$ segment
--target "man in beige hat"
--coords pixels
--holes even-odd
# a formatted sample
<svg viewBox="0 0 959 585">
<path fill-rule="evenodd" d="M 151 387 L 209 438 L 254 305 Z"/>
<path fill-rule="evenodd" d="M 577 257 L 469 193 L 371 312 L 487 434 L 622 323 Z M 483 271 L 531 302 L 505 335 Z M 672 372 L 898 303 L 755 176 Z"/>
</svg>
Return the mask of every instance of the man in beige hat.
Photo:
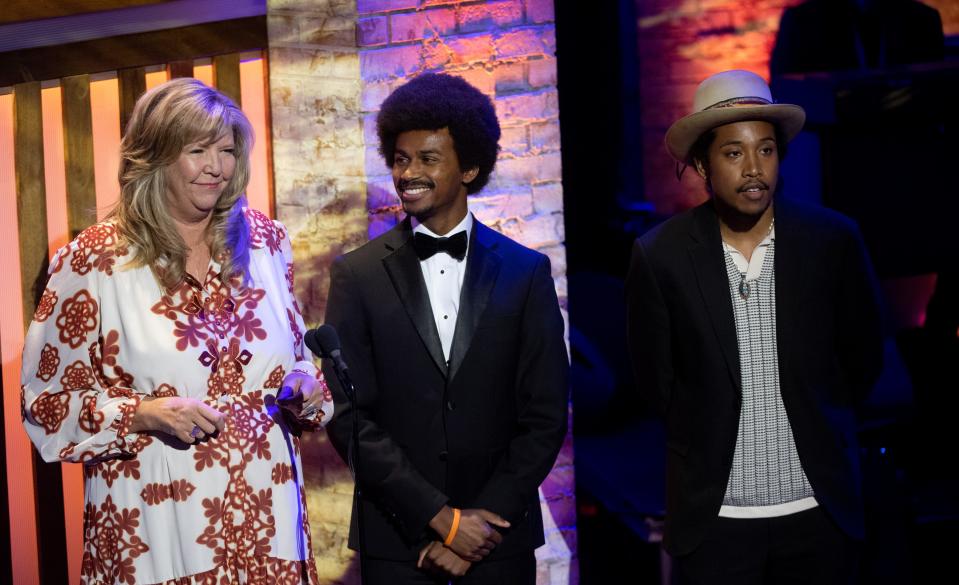
<svg viewBox="0 0 959 585">
<path fill-rule="evenodd" d="M 630 352 L 642 391 L 661 407 L 666 423 L 667 463 L 667 509 L 665 544 L 681 583 L 850 583 L 855 572 L 855 543 L 864 533 L 854 406 L 867 394 L 880 371 L 882 354 L 879 315 L 872 271 L 856 225 L 838 213 L 777 197 L 779 166 L 788 142 L 801 130 L 806 115 L 799 106 L 774 103 L 764 80 L 750 71 L 728 71 L 708 77 L 696 91 L 692 113 L 676 122 L 666 133 L 666 147 L 678 162 L 692 167 L 704 180 L 711 200 L 661 224 L 636 241 L 627 286 Z"/>
</svg>

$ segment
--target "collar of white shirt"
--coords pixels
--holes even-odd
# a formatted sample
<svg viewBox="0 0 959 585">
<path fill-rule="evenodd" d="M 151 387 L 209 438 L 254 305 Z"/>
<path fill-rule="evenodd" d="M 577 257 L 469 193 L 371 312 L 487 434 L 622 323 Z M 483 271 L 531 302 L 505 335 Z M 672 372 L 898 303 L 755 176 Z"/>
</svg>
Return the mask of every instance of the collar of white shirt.
<svg viewBox="0 0 959 585">
<path fill-rule="evenodd" d="M 724 249 L 730 256 L 739 271 L 746 274 L 745 281 L 750 281 L 759 278 L 768 246 L 775 240 L 775 226 L 772 226 L 771 230 L 762 241 L 758 244 L 749 260 L 736 248 L 728 244 L 723 240 L 722 244 Z"/>
<path fill-rule="evenodd" d="M 466 231 L 467 239 L 469 243 L 473 226 L 473 216 L 471 212 L 467 212 L 466 216 L 453 228 L 447 234 L 436 234 L 415 218 L 411 216 L 411 223 L 414 233 L 422 233 L 436 238 L 443 237 L 449 237 L 461 231 Z"/>
</svg>

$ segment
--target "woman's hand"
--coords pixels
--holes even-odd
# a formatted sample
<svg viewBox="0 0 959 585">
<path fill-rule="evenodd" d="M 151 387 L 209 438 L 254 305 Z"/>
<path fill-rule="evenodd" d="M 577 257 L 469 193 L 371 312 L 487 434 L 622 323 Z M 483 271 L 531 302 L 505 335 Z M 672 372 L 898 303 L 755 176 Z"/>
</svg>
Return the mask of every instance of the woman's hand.
<svg viewBox="0 0 959 585">
<path fill-rule="evenodd" d="M 194 398 L 173 396 L 175 397 L 145 397 L 139 404 L 130 427 L 130 432 L 159 431 L 175 437 L 181 441 L 189 444 L 223 430 L 225 422 L 225 415 L 202 401 Z"/>
<path fill-rule="evenodd" d="M 295 416 L 298 420 L 319 423 L 326 414 L 322 408 L 323 402 L 332 402 L 332 396 L 321 372 L 318 378 L 298 370 L 292 370 L 284 379 L 276 402 Z"/>
</svg>

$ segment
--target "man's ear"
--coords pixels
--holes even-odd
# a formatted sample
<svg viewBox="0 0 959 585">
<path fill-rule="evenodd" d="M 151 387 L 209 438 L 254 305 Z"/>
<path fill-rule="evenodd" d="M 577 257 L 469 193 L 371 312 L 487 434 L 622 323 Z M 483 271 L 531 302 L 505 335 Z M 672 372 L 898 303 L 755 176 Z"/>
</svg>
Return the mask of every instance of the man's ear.
<svg viewBox="0 0 959 585">
<path fill-rule="evenodd" d="M 695 159 L 694 163 L 697 173 L 705 180 L 707 180 L 707 173 L 704 165 L 701 160 Z"/>
<path fill-rule="evenodd" d="M 474 180 L 477 176 L 479 172 L 479 166 L 473 167 L 467 170 L 463 173 L 462 184 L 468 184 Z"/>
</svg>

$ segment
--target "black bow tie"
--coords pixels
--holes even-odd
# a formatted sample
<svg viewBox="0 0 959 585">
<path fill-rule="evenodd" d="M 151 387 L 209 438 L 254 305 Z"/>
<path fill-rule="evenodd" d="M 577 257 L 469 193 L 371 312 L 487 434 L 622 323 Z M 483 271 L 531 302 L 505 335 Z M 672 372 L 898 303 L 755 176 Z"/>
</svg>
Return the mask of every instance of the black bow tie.
<svg viewBox="0 0 959 585">
<path fill-rule="evenodd" d="M 413 233 L 413 246 L 419 259 L 425 260 L 431 257 L 438 252 L 445 252 L 457 260 L 463 260 L 466 254 L 468 242 L 466 230 L 457 233 L 450 237 L 443 237 L 435 238 L 423 233 L 417 232 Z"/>
</svg>

